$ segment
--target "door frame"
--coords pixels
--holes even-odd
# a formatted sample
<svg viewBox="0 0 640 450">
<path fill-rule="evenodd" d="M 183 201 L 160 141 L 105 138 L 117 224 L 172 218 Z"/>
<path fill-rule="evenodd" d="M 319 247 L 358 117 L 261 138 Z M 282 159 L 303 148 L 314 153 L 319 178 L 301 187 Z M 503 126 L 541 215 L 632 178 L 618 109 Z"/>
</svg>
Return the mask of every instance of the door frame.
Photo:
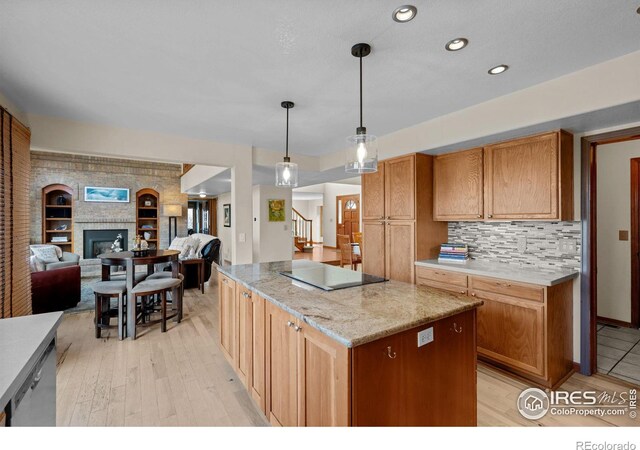
<svg viewBox="0 0 640 450">
<path fill-rule="evenodd" d="M 336 227 L 336 249 L 337 247 L 337 242 L 338 228 L 340 224 L 338 220 L 339 214 L 339 203 L 342 199 L 344 205 L 345 198 L 346 200 L 353 198 L 358 202 L 358 218 L 359 230 L 361 227 L 360 225 L 362 220 L 361 207 L 361 194 L 347 194 L 345 195 L 340 195 L 336 196 L 336 223 L 335 221 Z M 350 235 L 350 239 L 352 238 Z"/>
<path fill-rule="evenodd" d="M 640 139 L 640 127 L 634 127 L 581 137 L 581 243 L 582 249 L 580 291 L 581 300 L 580 327 L 581 344 L 580 353 L 581 362 L 580 367 L 581 374 L 590 375 L 596 372 L 597 362 L 597 346 L 596 333 L 597 311 L 597 213 L 596 194 L 597 180 L 596 153 L 598 145 L 601 145 Z"/>
<path fill-rule="evenodd" d="M 631 264 L 631 319 L 630 326 L 636 328 L 640 327 L 640 157 L 631 159 L 630 176 L 631 203 L 630 210 L 631 218 L 630 222 Z"/>
</svg>

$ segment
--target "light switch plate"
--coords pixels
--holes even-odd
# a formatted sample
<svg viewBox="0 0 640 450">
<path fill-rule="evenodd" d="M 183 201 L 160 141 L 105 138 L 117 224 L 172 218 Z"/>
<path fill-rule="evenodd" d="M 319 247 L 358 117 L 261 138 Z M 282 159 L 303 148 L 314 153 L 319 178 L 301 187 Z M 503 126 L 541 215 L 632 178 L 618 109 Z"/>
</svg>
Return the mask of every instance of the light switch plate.
<svg viewBox="0 0 640 450">
<path fill-rule="evenodd" d="M 245 233 L 239 233 L 238 237 L 238 241 L 241 243 L 244 243 L 246 241 L 246 237 Z"/>
<path fill-rule="evenodd" d="M 424 346 L 425 345 L 434 341 L 434 336 L 433 327 L 430 327 L 422 331 L 418 332 L 418 347 Z"/>
</svg>

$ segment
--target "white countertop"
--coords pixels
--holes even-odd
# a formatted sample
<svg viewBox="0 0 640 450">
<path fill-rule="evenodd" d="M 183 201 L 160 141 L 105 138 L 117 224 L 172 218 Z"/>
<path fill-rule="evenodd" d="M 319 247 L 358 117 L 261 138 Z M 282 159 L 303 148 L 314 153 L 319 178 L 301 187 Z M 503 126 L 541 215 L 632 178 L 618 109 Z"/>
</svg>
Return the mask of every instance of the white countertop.
<svg viewBox="0 0 640 450">
<path fill-rule="evenodd" d="M 464 263 L 441 263 L 434 259 L 417 261 L 414 265 L 435 269 L 439 269 L 481 276 L 546 286 L 553 286 L 578 277 L 579 273 L 576 271 L 557 269 L 559 270 L 551 270 L 543 269 L 527 266 L 519 266 L 488 261 L 470 260 Z"/>
<path fill-rule="evenodd" d="M 57 329 L 62 319 L 62 311 L 28 316 L 4 319 L 0 319 L 0 410 L 4 408 L 15 394 L 31 371 L 39 358 L 56 334 Z"/>
</svg>

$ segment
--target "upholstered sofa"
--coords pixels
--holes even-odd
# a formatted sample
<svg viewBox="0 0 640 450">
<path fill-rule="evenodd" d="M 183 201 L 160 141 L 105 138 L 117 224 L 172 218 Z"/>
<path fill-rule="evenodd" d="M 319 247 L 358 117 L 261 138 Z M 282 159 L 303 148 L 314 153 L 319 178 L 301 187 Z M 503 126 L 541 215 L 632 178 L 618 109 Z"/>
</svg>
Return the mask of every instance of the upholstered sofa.
<svg viewBox="0 0 640 450">
<path fill-rule="evenodd" d="M 221 264 L 222 247 L 222 243 L 219 238 L 206 234 L 196 233 L 189 236 L 198 240 L 199 244 L 197 249 L 193 252 L 192 257 L 201 257 L 204 261 L 204 282 L 210 279 L 212 271 L 212 264 Z M 197 274 L 195 266 L 187 266 L 185 277 L 184 285 L 188 288 L 197 286 Z M 176 250 L 184 251 L 182 244 L 186 238 L 176 238 L 171 244 L 169 248 Z M 171 270 L 167 266 L 164 270 Z"/>
<path fill-rule="evenodd" d="M 81 269 L 79 265 L 80 257 L 72 253 L 64 252 L 58 247 L 54 245 L 58 261 L 44 262 L 45 261 L 34 262 L 33 247 L 40 248 L 48 245 L 32 245 L 31 284 L 33 314 L 65 310 L 74 307 L 78 304 L 81 298 Z"/>
</svg>

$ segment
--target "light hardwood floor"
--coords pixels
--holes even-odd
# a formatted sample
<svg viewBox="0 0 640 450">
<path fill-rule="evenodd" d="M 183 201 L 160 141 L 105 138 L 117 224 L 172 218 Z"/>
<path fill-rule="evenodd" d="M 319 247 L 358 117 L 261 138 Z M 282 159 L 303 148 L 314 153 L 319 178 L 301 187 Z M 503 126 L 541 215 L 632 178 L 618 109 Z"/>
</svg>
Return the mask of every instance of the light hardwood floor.
<svg viewBox="0 0 640 450">
<path fill-rule="evenodd" d="M 185 317 L 181 324 L 169 323 L 167 333 L 161 333 L 159 325 L 141 330 L 136 341 L 118 341 L 116 329 L 103 330 L 102 339 L 94 338 L 93 313 L 89 312 L 65 316 L 58 333 L 58 400 L 57 421 L 59 426 L 236 426 L 268 425 L 266 421 L 251 401 L 244 388 L 222 355 L 217 344 L 217 285 L 206 285 L 204 295 L 195 289 L 185 291 Z M 609 425 L 638 426 L 640 422 L 627 417 L 547 417 L 535 422 L 521 418 L 515 407 L 517 397 L 526 385 L 480 364 L 478 371 L 478 426 L 605 426 Z M 585 389 L 616 391 L 628 390 L 628 386 L 600 377 L 586 377 L 576 374 L 561 387 L 568 390 Z"/>
</svg>

